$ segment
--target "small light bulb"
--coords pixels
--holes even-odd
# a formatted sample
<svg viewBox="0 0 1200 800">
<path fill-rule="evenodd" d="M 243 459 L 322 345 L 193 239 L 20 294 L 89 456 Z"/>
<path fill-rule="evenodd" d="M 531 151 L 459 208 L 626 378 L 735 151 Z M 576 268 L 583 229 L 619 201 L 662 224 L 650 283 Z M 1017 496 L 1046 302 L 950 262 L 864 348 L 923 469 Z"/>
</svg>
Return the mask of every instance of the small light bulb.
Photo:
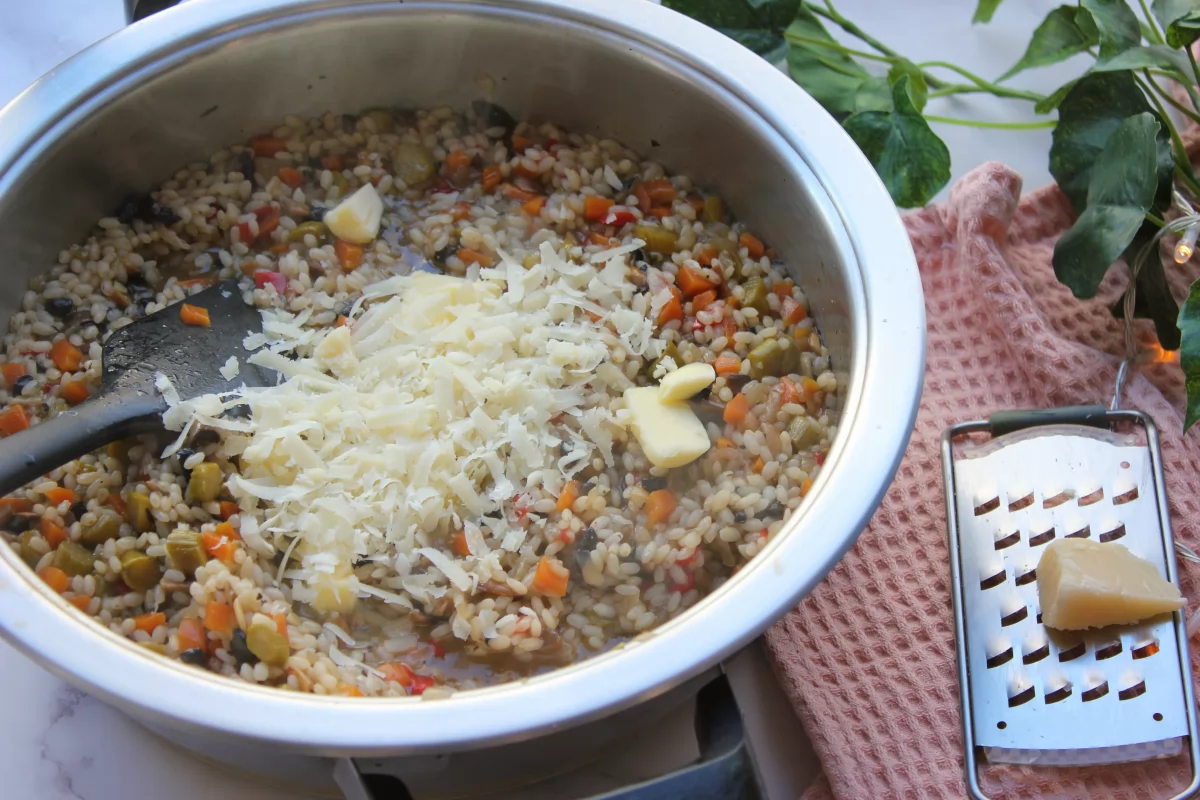
<svg viewBox="0 0 1200 800">
<path fill-rule="evenodd" d="M 1200 226 L 1194 225 L 1187 228 L 1177 244 L 1174 253 L 1174 260 L 1179 264 L 1183 264 L 1189 261 L 1194 252 L 1198 236 L 1200 236 Z"/>
</svg>

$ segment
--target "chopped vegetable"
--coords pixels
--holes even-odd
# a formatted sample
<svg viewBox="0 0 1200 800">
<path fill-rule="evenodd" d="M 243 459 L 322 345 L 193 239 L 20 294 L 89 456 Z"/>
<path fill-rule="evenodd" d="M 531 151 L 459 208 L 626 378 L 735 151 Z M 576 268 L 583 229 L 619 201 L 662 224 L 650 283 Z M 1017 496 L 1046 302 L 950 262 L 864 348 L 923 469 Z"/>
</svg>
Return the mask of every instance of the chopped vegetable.
<svg viewBox="0 0 1200 800">
<path fill-rule="evenodd" d="M 802 482 L 800 491 L 801 497 L 807 496 L 812 487 L 814 482 L 812 478 L 805 478 Z"/>
<path fill-rule="evenodd" d="M 219 515 L 222 520 L 226 520 L 235 515 L 239 514 L 240 510 L 238 504 L 232 501 L 219 501 Z"/>
<path fill-rule="evenodd" d="M 70 489 L 57 486 L 46 491 L 45 495 L 49 504 L 55 506 L 65 502 L 73 503 L 76 498 L 76 493 Z"/>
<path fill-rule="evenodd" d="M 735 397 L 726 404 L 723 414 L 723 419 L 727 424 L 736 425 L 741 423 L 747 417 L 749 410 L 749 403 L 743 393 L 738 393 Z"/>
<path fill-rule="evenodd" d="M 44 517 L 39 524 L 39 531 L 52 550 L 56 549 L 70 538 L 67 531 L 56 523 Z"/>
<path fill-rule="evenodd" d="M 180 314 L 181 321 L 186 325 L 206 327 L 211 327 L 211 321 L 208 309 L 190 304 L 186 303 L 181 305 Z"/>
<path fill-rule="evenodd" d="M 383 680 L 390 682 L 398 683 L 407 688 L 412 684 L 414 674 L 408 666 L 398 662 L 388 662 L 378 666 L 377 669 L 381 674 Z"/>
<path fill-rule="evenodd" d="M 157 560 L 141 552 L 131 550 L 124 553 L 120 556 L 121 568 L 121 576 L 126 585 L 135 591 L 144 592 L 157 585 L 161 577 L 161 570 Z"/>
<path fill-rule="evenodd" d="M 206 603 L 203 625 L 206 629 L 220 634 L 227 637 L 231 636 L 235 622 L 235 615 L 231 604 L 211 600 Z"/>
<path fill-rule="evenodd" d="M 581 486 L 578 481 L 572 480 L 565 485 L 560 494 L 557 501 L 556 508 L 560 513 L 572 507 L 581 494 Z"/>
<path fill-rule="evenodd" d="M 80 541 L 90 547 L 94 547 L 119 536 L 122 519 L 114 509 L 102 509 L 94 513 L 97 519 L 89 526 L 84 526 Z"/>
<path fill-rule="evenodd" d="M 467 264 L 477 264 L 483 267 L 489 267 L 494 264 L 494 260 L 492 256 L 478 251 L 466 248 L 460 248 L 456 254 L 459 259 Z"/>
<path fill-rule="evenodd" d="M 155 525 L 150 513 L 151 509 L 151 502 L 149 496 L 140 492 L 134 492 L 127 503 L 126 518 L 130 525 L 140 534 L 154 530 Z"/>
<path fill-rule="evenodd" d="M 763 470 L 765 466 L 765 462 L 761 456 L 759 456 L 752 465 L 752 471 L 756 474 L 760 474 Z"/>
<path fill-rule="evenodd" d="M 716 288 L 716 284 L 706 278 L 699 272 L 685 265 L 679 269 L 676 278 L 676 284 L 682 292 L 685 299 L 690 299 L 699 294 Z"/>
<path fill-rule="evenodd" d="M 189 617 L 180 621 L 177 634 L 178 638 L 177 649 L 181 652 L 196 650 L 207 651 L 207 635 L 200 620 L 193 617 Z"/>
<path fill-rule="evenodd" d="M 6 435 L 12 435 L 30 427 L 30 421 L 24 407 L 20 405 L 14 405 L 0 413 L 0 430 Z"/>
<path fill-rule="evenodd" d="M 364 257 L 364 250 L 362 246 L 339 239 L 335 241 L 334 248 L 340 267 L 346 271 L 352 271 L 362 265 Z"/>
<path fill-rule="evenodd" d="M 294 189 L 299 187 L 303 182 L 303 176 L 301 172 L 293 167 L 281 167 L 278 173 L 278 178 L 289 187 Z"/>
<path fill-rule="evenodd" d="M 614 205 L 614 201 L 610 199 L 592 195 L 584 198 L 584 217 L 590 221 L 597 222 L 604 220 L 608 215 L 609 211 Z"/>
<path fill-rule="evenodd" d="M 782 298 L 781 304 L 780 317 L 784 323 L 791 325 L 795 325 L 807 318 L 807 313 L 803 305 L 790 296 Z"/>
<path fill-rule="evenodd" d="M 124 517 L 127 513 L 127 506 L 123 498 L 118 493 L 114 493 L 109 496 L 107 503 L 119 516 Z"/>
<path fill-rule="evenodd" d="M 742 234 L 739 240 L 740 245 L 746 248 L 750 257 L 754 259 L 759 259 L 765 254 L 765 247 L 761 241 L 752 234 L 747 232 Z"/>
<path fill-rule="evenodd" d="M 335 172 L 339 172 L 344 169 L 345 165 L 343 156 L 341 154 L 334 153 L 326 155 L 321 158 L 320 162 L 323 168 Z"/>
<path fill-rule="evenodd" d="M 253 212 L 257 218 L 258 224 L 258 240 L 266 239 L 279 225 L 280 219 L 280 213 L 278 208 L 271 206 L 262 206 Z"/>
<path fill-rule="evenodd" d="M 682 304 L 678 296 L 673 296 L 662 308 L 659 312 L 656 322 L 660 327 L 674 320 L 683 320 L 683 315 Z"/>
<path fill-rule="evenodd" d="M 566 595 L 570 576 L 569 570 L 557 559 L 542 556 L 538 563 L 531 586 L 534 591 L 551 597 L 562 597 Z"/>
<path fill-rule="evenodd" d="M 730 353 L 722 353 L 715 361 L 713 366 L 715 371 L 718 376 L 723 376 L 732 375 L 740 373 L 742 361 L 737 356 Z"/>
<path fill-rule="evenodd" d="M 718 438 L 717 443 L 718 448 L 731 448 L 735 446 L 734 441 L 728 437 L 722 436 Z"/>
<path fill-rule="evenodd" d="M 465 558 L 471 555 L 464 531 L 458 531 L 451 535 L 451 544 L 453 552 L 459 556 Z"/>
<path fill-rule="evenodd" d="M 288 239 L 291 242 L 302 242 L 306 236 L 312 235 L 319 243 L 328 237 L 329 233 L 328 227 L 322 222 L 310 220 L 298 225 L 289 232 Z"/>
<path fill-rule="evenodd" d="M 74 380 L 63 385 L 60 391 L 62 396 L 68 404 L 74 406 L 86 401 L 90 396 L 90 390 L 84 380 Z"/>
<path fill-rule="evenodd" d="M 54 566 L 48 566 L 38 570 L 37 574 L 49 588 L 60 594 L 68 589 L 71 583 L 70 578 L 66 572 Z"/>
<path fill-rule="evenodd" d="M 458 202 L 450 209 L 451 217 L 456 221 L 461 221 L 470 217 L 471 208 L 469 204 L 465 202 Z"/>
<path fill-rule="evenodd" d="M 743 308 L 754 308 L 762 317 L 770 314 L 771 310 L 767 297 L 768 291 L 761 277 L 755 276 L 746 280 L 743 284 L 743 293 L 741 304 Z"/>
<path fill-rule="evenodd" d="M 788 279 L 784 279 L 775 282 L 772 287 L 772 291 L 781 301 L 786 297 L 790 297 L 792 293 L 794 286 L 793 282 Z"/>
<path fill-rule="evenodd" d="M 204 462 L 193 468 L 191 477 L 187 486 L 185 498 L 188 503 L 205 503 L 216 500 L 221 490 L 223 479 L 220 466 L 213 462 Z"/>
<path fill-rule="evenodd" d="M 646 247 L 649 251 L 662 255 L 670 255 L 676 251 L 678 242 L 676 234 L 666 228 L 654 225 L 636 225 L 634 231 L 634 236 L 646 242 Z"/>
<path fill-rule="evenodd" d="M 640 207 L 645 211 L 655 207 L 668 206 L 676 200 L 677 192 L 668 179 L 662 178 L 648 181 L 640 181 L 633 187 L 633 193 L 638 199 Z"/>
<path fill-rule="evenodd" d="M 533 145 L 533 141 L 525 136 L 517 135 L 513 135 L 512 140 L 512 145 L 514 153 L 522 153 Z"/>
<path fill-rule="evenodd" d="M 140 615 L 133 618 L 135 629 L 150 634 L 158 627 L 166 624 L 166 615 L 161 612 L 154 612 Z"/>
<path fill-rule="evenodd" d="M 668 519 L 677 507 L 678 502 L 674 492 L 669 489 L 660 489 L 650 493 L 643 509 L 646 515 L 646 527 L 654 527 Z"/>
<path fill-rule="evenodd" d="M 614 206 L 609 211 L 603 220 L 604 224 L 611 225 L 619 228 L 636 221 L 637 217 L 631 210 L 623 206 Z"/>
<path fill-rule="evenodd" d="M 352 684 L 340 684 L 335 691 L 339 694 L 348 697 L 364 697 L 363 692 L 356 686 Z"/>
<path fill-rule="evenodd" d="M 87 613 L 91 604 L 91 596 L 85 595 L 76 595 L 68 600 L 72 605 L 82 612 Z"/>
<path fill-rule="evenodd" d="M 272 619 L 276 627 L 277 632 L 286 639 L 288 636 L 288 630 L 287 615 L 284 613 L 276 613 L 272 615 Z"/>
<path fill-rule="evenodd" d="M 536 194 L 509 183 L 504 183 L 499 186 L 501 194 L 520 203 L 524 203 L 536 197 Z"/>
<path fill-rule="evenodd" d="M 715 302 L 717 298 L 717 294 L 715 290 L 707 290 L 699 294 L 692 298 L 693 310 L 698 312 L 706 309 Z"/>
<path fill-rule="evenodd" d="M 260 135 L 252 138 L 250 144 L 255 156 L 269 158 L 274 156 L 281 151 L 286 149 L 287 145 L 287 141 L 283 138 L 267 135 Z"/>
<path fill-rule="evenodd" d="M 523 204 L 522 205 L 522 209 L 531 216 L 537 216 L 541 211 L 544 206 L 546 201 L 544 197 L 539 196 L 531 199 Z"/>
<path fill-rule="evenodd" d="M 807 417 L 794 417 L 788 425 L 787 432 L 794 448 L 802 449 L 811 447 L 819 442 L 821 437 L 821 429 Z"/>
<path fill-rule="evenodd" d="M 287 279 L 282 273 L 270 271 L 256 271 L 253 276 L 257 288 L 262 289 L 269 285 L 275 288 L 276 293 L 281 296 L 285 294 L 287 287 Z"/>
<path fill-rule="evenodd" d="M 225 563 L 231 563 L 235 557 L 237 539 L 230 536 L 226 533 L 222 533 L 219 527 L 217 531 L 204 532 L 201 536 L 201 540 L 204 550 L 210 555 Z M 228 523 L 221 523 L 227 526 Z"/>
<path fill-rule="evenodd" d="M 73 372 L 79 369 L 83 361 L 83 355 L 79 348 L 65 338 L 55 342 L 50 351 L 50 359 L 61 372 Z"/>
<path fill-rule="evenodd" d="M 777 385 L 780 399 L 780 405 L 795 404 L 802 404 L 804 400 L 803 394 L 790 379 L 786 377 L 782 377 Z"/>
<path fill-rule="evenodd" d="M 464 151 L 453 151 L 446 156 L 445 162 L 447 169 L 451 172 L 458 172 L 469 168 L 472 158 L 470 154 Z"/>
<path fill-rule="evenodd" d="M 405 143 L 400 143 L 393 151 L 393 166 L 396 176 L 409 188 L 418 186 L 429 180 L 436 173 L 436 163 L 431 153 L 421 145 Z"/>
<path fill-rule="evenodd" d="M 0 509 L 7 509 L 14 513 L 18 513 L 31 511 L 33 506 L 32 501 L 21 497 L 5 497 L 0 499 Z"/>
<path fill-rule="evenodd" d="M 749 375 L 757 380 L 767 376 L 782 376 L 798 372 L 801 366 L 800 349 L 797 343 L 787 335 L 772 339 L 767 339 L 750 351 L 746 357 L 750 365 Z"/>
<path fill-rule="evenodd" d="M 20 557 L 31 567 L 35 567 L 41 560 L 43 553 L 33 547 L 33 541 L 34 535 L 33 531 L 29 530 L 20 534 L 18 538 Z"/>
<path fill-rule="evenodd" d="M 14 389 L 16 384 L 19 379 L 27 374 L 26 367 L 22 364 L 9 362 L 0 366 L 0 373 L 2 373 L 5 385 L 10 391 Z"/>
<path fill-rule="evenodd" d="M 165 543 L 166 552 L 172 566 L 179 571 L 190 577 L 194 574 L 196 569 L 207 562 L 208 556 L 200 535 L 194 531 L 184 530 L 177 530 L 170 533 L 167 537 Z"/>
<path fill-rule="evenodd" d="M 260 618 L 252 622 L 246 632 L 246 641 L 248 649 L 261 661 L 271 666 L 281 667 L 285 665 L 290 655 L 289 645 L 286 636 L 279 634 L 274 621 L 265 621 Z"/>
<path fill-rule="evenodd" d="M 55 567 L 70 575 L 77 576 L 84 576 L 91 573 L 94 569 L 96 560 L 92 552 L 75 542 L 68 540 L 63 542 L 56 548 L 53 563 Z"/>
<path fill-rule="evenodd" d="M 229 645 L 228 650 L 239 666 L 243 664 L 256 664 L 259 660 L 258 658 L 249 647 L 247 639 L 246 632 L 240 628 L 234 628 Z"/>
<path fill-rule="evenodd" d="M 723 201 L 716 195 L 709 195 L 704 200 L 703 220 L 708 223 L 720 223 L 725 221 L 725 210 Z"/>
<path fill-rule="evenodd" d="M 483 171 L 481 181 L 482 190 L 486 193 L 490 193 L 496 189 L 502 182 L 502 175 L 499 167 L 495 166 L 488 166 Z"/>
</svg>

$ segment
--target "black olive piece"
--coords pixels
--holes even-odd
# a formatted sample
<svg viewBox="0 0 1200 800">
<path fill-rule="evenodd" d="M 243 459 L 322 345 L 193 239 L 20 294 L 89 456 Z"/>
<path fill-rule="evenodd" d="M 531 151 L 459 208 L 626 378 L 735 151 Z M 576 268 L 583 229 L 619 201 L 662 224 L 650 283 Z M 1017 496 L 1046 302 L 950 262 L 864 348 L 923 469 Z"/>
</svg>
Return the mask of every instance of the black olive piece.
<svg viewBox="0 0 1200 800">
<path fill-rule="evenodd" d="M 130 195 L 122 200 L 115 214 L 119 221 L 124 224 L 128 224 L 138 217 L 138 213 L 140 200 L 136 195 Z"/>
<path fill-rule="evenodd" d="M 322 222 L 328 210 L 326 207 L 313 204 L 311 207 L 310 215 L 313 221 Z"/>
<path fill-rule="evenodd" d="M 779 501 L 774 501 L 763 511 L 763 517 L 768 518 L 781 518 L 785 512 L 785 508 Z"/>
<path fill-rule="evenodd" d="M 160 204 L 156 202 L 152 202 L 150 207 L 149 218 L 165 225 L 170 225 L 179 222 L 181 218 L 168 207 Z"/>
<path fill-rule="evenodd" d="M 74 311 L 74 303 L 69 297 L 58 297 L 50 299 L 45 302 L 45 309 L 50 315 L 59 319 L 63 319 Z"/>
<path fill-rule="evenodd" d="M 566 441 L 561 441 L 558 448 L 560 456 L 566 456 L 570 451 L 570 444 Z"/>
<path fill-rule="evenodd" d="M 190 665 L 201 667 L 206 667 L 208 658 L 206 652 L 200 648 L 194 648 L 181 653 L 179 657 L 181 661 Z"/>
<path fill-rule="evenodd" d="M 733 513 L 733 518 L 736 523 L 743 523 L 747 521 L 747 516 L 745 512 L 740 510 L 738 510 Z"/>
<path fill-rule="evenodd" d="M 29 375 L 21 375 L 14 383 L 12 390 L 12 396 L 20 396 L 28 385 L 34 381 L 33 377 Z"/>
<path fill-rule="evenodd" d="M 149 285 L 144 276 L 140 273 L 134 273 L 127 278 L 126 287 L 130 295 L 131 300 L 136 304 L 144 305 L 154 300 L 156 296 L 155 290 Z"/>
<path fill-rule="evenodd" d="M 31 513 L 15 513 L 6 520 L 3 525 L 3 529 L 11 533 L 17 534 L 22 533 L 34 526 L 39 520 Z"/>
<path fill-rule="evenodd" d="M 191 473 L 191 470 L 184 467 L 185 462 L 192 456 L 195 454 L 195 450 L 185 447 L 178 450 L 176 454 L 181 471 L 185 477 L 189 477 Z"/>
<path fill-rule="evenodd" d="M 517 123 L 512 115 L 499 105 L 482 100 L 472 101 L 472 108 L 476 116 L 486 128 L 502 127 L 506 134 L 511 134 Z"/>
<path fill-rule="evenodd" d="M 284 551 L 277 548 L 272 556 L 272 560 L 273 564 L 277 567 L 283 563 L 284 555 Z"/>
<path fill-rule="evenodd" d="M 229 419 L 249 419 L 252 415 L 252 410 L 248 404 L 239 404 L 229 408 L 222 413 L 222 417 Z"/>
<path fill-rule="evenodd" d="M 726 376 L 726 384 L 733 392 L 740 392 L 743 387 L 751 380 L 750 376 L 738 373 Z"/>
<path fill-rule="evenodd" d="M 342 114 L 341 121 L 342 128 L 345 133 L 353 133 L 355 130 L 357 120 L 352 114 Z"/>
<path fill-rule="evenodd" d="M 724 424 L 724 405 L 710 400 L 693 401 L 689 400 L 688 405 L 696 416 L 706 425 L 710 423 L 718 425 Z"/>
<path fill-rule="evenodd" d="M 86 503 L 82 501 L 79 501 L 71 505 L 70 510 L 76 521 L 77 521 L 88 511 Z"/>
<path fill-rule="evenodd" d="M 252 152 L 248 150 L 244 150 L 238 154 L 238 171 L 241 172 L 244 178 L 250 181 L 252 191 L 257 190 L 257 181 L 255 173 L 255 169 L 254 158 Z"/>
<path fill-rule="evenodd" d="M 240 628 L 235 628 L 232 635 L 229 650 L 229 652 L 233 655 L 239 666 L 243 664 L 258 664 L 259 658 L 249 649 L 245 632 Z"/>
<path fill-rule="evenodd" d="M 442 268 L 446 266 L 446 260 L 457 253 L 457 248 L 452 245 L 450 245 L 438 251 L 433 255 L 432 260 L 434 264 Z"/>
<path fill-rule="evenodd" d="M 580 533 L 577 537 L 575 543 L 575 559 L 578 566 L 581 570 L 590 560 L 590 555 L 598 543 L 599 539 L 594 529 L 589 527 Z"/>
<path fill-rule="evenodd" d="M 690 400 L 697 401 L 704 401 L 709 400 L 711 393 L 711 385 L 704 388 L 691 397 Z"/>
<path fill-rule="evenodd" d="M 589 480 L 582 485 L 581 490 L 581 495 L 585 496 L 589 494 L 596 486 L 596 482 L 592 480 Z"/>
<path fill-rule="evenodd" d="M 311 169 L 316 171 L 324 168 L 319 157 L 315 156 L 310 156 L 307 161 L 307 166 Z"/>
<path fill-rule="evenodd" d="M 632 254 L 635 263 L 640 271 L 645 272 L 647 268 L 648 257 L 646 253 L 642 248 L 637 248 Z"/>
<path fill-rule="evenodd" d="M 666 477 L 658 477 L 652 476 L 645 478 L 642 482 L 642 488 L 649 492 L 657 491 L 666 488 L 668 483 Z"/>
<path fill-rule="evenodd" d="M 218 432 L 210 428 L 200 428 L 192 438 L 191 442 L 192 446 L 195 450 L 199 450 L 210 445 L 218 443 L 221 440 Z"/>
</svg>

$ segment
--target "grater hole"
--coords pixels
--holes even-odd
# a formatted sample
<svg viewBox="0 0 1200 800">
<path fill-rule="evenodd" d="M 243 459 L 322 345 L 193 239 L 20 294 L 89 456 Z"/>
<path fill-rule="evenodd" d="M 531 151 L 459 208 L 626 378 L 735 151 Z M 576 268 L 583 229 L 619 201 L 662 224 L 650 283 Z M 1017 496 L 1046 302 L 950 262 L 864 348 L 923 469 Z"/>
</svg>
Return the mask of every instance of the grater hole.
<svg viewBox="0 0 1200 800">
<path fill-rule="evenodd" d="M 1042 505 L 1044 509 L 1051 509 L 1067 503 L 1071 498 L 1070 492 L 1062 491 L 1050 497 L 1045 498 Z"/>
<path fill-rule="evenodd" d="M 1127 491 L 1114 496 L 1112 500 L 1113 505 L 1122 505 L 1136 500 L 1139 496 L 1138 488 L 1135 486 Z"/>
<path fill-rule="evenodd" d="M 1124 524 L 1118 524 L 1116 527 L 1109 531 L 1100 534 L 1099 539 L 1100 543 L 1107 543 L 1123 537 L 1126 535 L 1126 529 Z"/>
<path fill-rule="evenodd" d="M 1129 687 L 1118 692 L 1118 696 L 1121 701 L 1133 699 L 1142 695 L 1146 692 L 1146 688 L 1144 680 L 1139 682 Z"/>
<path fill-rule="evenodd" d="M 1095 656 L 1095 660 L 1105 660 L 1119 655 L 1122 651 L 1122 643 L 1118 641 L 1096 649 Z"/>
<path fill-rule="evenodd" d="M 1029 538 L 1029 547 L 1036 547 L 1055 539 L 1055 531 L 1052 526 L 1050 529 L 1034 535 Z"/>
<path fill-rule="evenodd" d="M 1014 580 L 1016 585 L 1021 586 L 1034 582 L 1036 579 L 1036 568 L 1033 568 L 1017 576 Z"/>
<path fill-rule="evenodd" d="M 1012 660 L 1014 652 L 1011 646 L 1008 649 L 987 659 L 986 664 L 989 669 L 1000 666 Z"/>
<path fill-rule="evenodd" d="M 1084 523 L 1083 527 L 1065 535 L 1065 538 L 1088 538 L 1090 535 L 1090 526 L 1085 524 Z"/>
<path fill-rule="evenodd" d="M 1001 626 L 1006 627 L 1020 622 L 1028 617 L 1028 608 L 1024 605 L 1012 612 L 1001 617 Z"/>
<path fill-rule="evenodd" d="M 1005 581 L 1007 577 L 1005 569 L 1001 569 L 1001 571 L 993 575 L 982 580 L 980 584 L 982 590 L 987 590 L 1002 585 Z"/>
<path fill-rule="evenodd" d="M 1040 610 L 1036 616 L 1036 622 L 1039 624 L 1043 624 L 1042 612 L 1041 614 Z"/>
<path fill-rule="evenodd" d="M 1096 700 L 1106 695 L 1109 691 L 1107 682 L 1105 681 L 1094 687 L 1085 691 L 1081 695 L 1081 699 L 1084 703 Z"/>
<path fill-rule="evenodd" d="M 1161 722 L 1164 718 L 1162 714 L 1156 711 L 1151 717 L 1157 722 Z"/>
<path fill-rule="evenodd" d="M 1043 700 L 1047 704 L 1053 704 L 1064 700 L 1071 696 L 1072 686 L 1069 683 L 1045 695 Z"/>
<path fill-rule="evenodd" d="M 1030 652 L 1023 655 L 1022 660 L 1025 665 L 1029 665 L 1042 660 L 1049 656 L 1049 644 L 1043 644 L 1042 646 Z M 1047 698 L 1047 702 L 1051 702 Z"/>
<path fill-rule="evenodd" d="M 1007 724 L 1005 721 L 1001 720 L 1002 721 L 998 721 L 996 727 L 1001 730 L 1003 730 L 1007 728 Z"/>
<path fill-rule="evenodd" d="M 996 496 L 980 504 L 975 506 L 974 512 L 976 516 L 981 516 L 997 509 L 1000 505 L 1000 498 Z"/>
<path fill-rule="evenodd" d="M 1071 647 L 1060 651 L 1058 657 L 1060 663 L 1068 662 L 1081 657 L 1086 653 L 1086 643 L 1080 642 Z"/>
<path fill-rule="evenodd" d="M 1079 506 L 1089 506 L 1101 501 L 1104 497 L 1104 493 L 1103 488 L 1101 488 L 1079 498 L 1078 503 Z"/>
<path fill-rule="evenodd" d="M 1010 512 L 1022 510 L 1032 505 L 1036 501 L 1032 492 L 1024 496 L 1010 502 L 1008 508 Z"/>
<path fill-rule="evenodd" d="M 1151 640 L 1132 649 L 1131 654 L 1132 658 L 1136 660 L 1150 657 L 1158 653 L 1160 649 L 1159 644 L 1157 640 Z"/>
<path fill-rule="evenodd" d="M 1035 689 L 1032 685 L 1017 694 L 1009 697 L 1008 702 L 1009 707 L 1016 707 L 1032 701 L 1036 695 Z"/>
<path fill-rule="evenodd" d="M 1020 539 L 1020 531 L 1015 531 L 995 540 L 995 550 L 1001 550 L 1010 547 L 1018 543 Z"/>
</svg>

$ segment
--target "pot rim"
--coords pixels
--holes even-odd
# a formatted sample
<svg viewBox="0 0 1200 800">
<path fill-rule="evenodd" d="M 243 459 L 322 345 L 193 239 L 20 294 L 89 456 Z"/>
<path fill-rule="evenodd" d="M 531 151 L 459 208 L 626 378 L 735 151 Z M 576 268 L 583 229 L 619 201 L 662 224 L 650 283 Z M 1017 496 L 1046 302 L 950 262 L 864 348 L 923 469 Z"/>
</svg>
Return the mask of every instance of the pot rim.
<svg viewBox="0 0 1200 800">
<path fill-rule="evenodd" d="M 61 678 L 154 723 L 276 743 L 324 755 L 442 751 L 515 741 L 594 719 L 662 693 L 739 649 L 811 591 L 850 547 L 875 510 L 898 467 L 917 413 L 924 373 L 925 324 L 922 289 L 908 236 L 892 201 L 869 163 L 837 123 L 783 73 L 716 31 L 658 5 L 597 0 L 421 0 L 400 5 L 370 0 L 246 0 L 236 3 L 181 4 L 100 41 L 43 77 L 0 111 L 0 193 L 4 192 L 73 119 L 89 114 L 114 95 L 198 51 L 206 51 L 257 26 L 276 27 L 323 14 L 409 13 L 432 9 L 549 16 L 621 38 L 654 59 L 708 80 L 716 96 L 752 112 L 764 134 L 801 160 L 825 195 L 817 203 L 842 228 L 840 248 L 859 268 L 848 272 L 852 349 L 850 383 L 836 440 L 809 497 L 766 548 L 720 589 L 690 611 L 618 649 L 544 675 L 430 701 L 418 698 L 358 699 L 292 693 L 238 682 L 147 654 L 135 644 L 88 620 L 33 576 L 10 548 L 0 547 L 0 634 Z"/>
</svg>

